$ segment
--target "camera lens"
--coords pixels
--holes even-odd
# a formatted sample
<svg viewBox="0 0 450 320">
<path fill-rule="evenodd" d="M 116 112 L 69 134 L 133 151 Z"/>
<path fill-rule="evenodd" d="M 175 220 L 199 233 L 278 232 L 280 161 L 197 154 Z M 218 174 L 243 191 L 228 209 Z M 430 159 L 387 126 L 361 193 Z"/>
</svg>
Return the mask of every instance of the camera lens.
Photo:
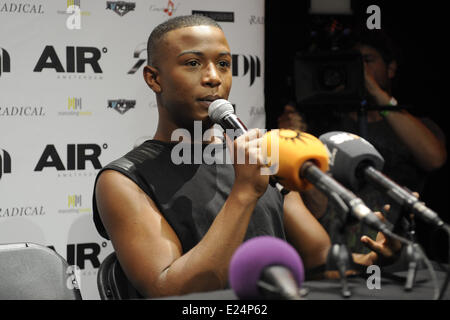
<svg viewBox="0 0 450 320">
<path fill-rule="evenodd" d="M 329 67 L 325 67 L 322 73 L 322 84 L 326 89 L 331 90 L 336 88 L 339 86 L 344 84 L 345 76 L 343 72 L 338 68 L 331 66 L 327 66 Z"/>
</svg>

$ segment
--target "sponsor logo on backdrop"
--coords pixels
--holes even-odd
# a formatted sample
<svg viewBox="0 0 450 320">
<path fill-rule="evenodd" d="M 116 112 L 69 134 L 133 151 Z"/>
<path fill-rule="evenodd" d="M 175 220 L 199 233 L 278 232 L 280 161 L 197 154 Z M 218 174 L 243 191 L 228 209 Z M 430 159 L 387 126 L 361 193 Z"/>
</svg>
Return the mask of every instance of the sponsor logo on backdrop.
<svg viewBox="0 0 450 320">
<path fill-rule="evenodd" d="M 135 74 L 137 70 L 138 71 L 140 67 L 146 63 L 147 59 L 147 51 L 146 53 L 147 48 L 147 44 L 145 43 L 141 43 L 139 44 L 138 44 L 134 51 L 133 56 L 137 60 L 135 64 L 133 66 L 128 72 L 128 74 Z"/>
<path fill-rule="evenodd" d="M 212 11 L 192 10 L 192 14 L 195 15 L 201 15 L 206 16 L 218 22 L 234 22 L 234 12 L 214 11 L 213 11 Z"/>
<path fill-rule="evenodd" d="M 92 213 L 91 207 L 89 207 L 83 206 L 83 198 L 81 194 L 73 194 L 67 196 L 67 207 L 63 209 L 59 209 L 57 212 L 61 214 L 68 214 L 73 213 L 77 214 L 84 213 Z"/>
<path fill-rule="evenodd" d="M 9 153 L 5 150 L 4 149 L 0 149 L 0 180 L 4 174 L 10 174 L 11 172 L 11 157 Z"/>
<path fill-rule="evenodd" d="M 261 63 L 259 57 L 255 55 L 232 54 L 232 75 L 235 76 L 244 77 L 248 75 L 250 82 L 251 87 L 254 83 L 255 79 L 261 77 Z"/>
<path fill-rule="evenodd" d="M 120 16 L 124 16 L 126 14 L 131 11 L 134 11 L 136 6 L 135 2 L 115 1 L 107 1 L 106 4 L 106 9 L 112 10 L 114 12 Z"/>
<path fill-rule="evenodd" d="M 66 11 L 69 15 L 66 21 L 66 25 L 67 29 L 72 30 L 80 30 L 81 28 L 81 10 L 79 6 L 75 6 L 73 5 L 69 7 L 68 7 Z"/>
<path fill-rule="evenodd" d="M 5 49 L 1 48 L 0 49 L 0 77 L 1 77 L 3 73 L 8 72 L 9 74 L 10 70 L 10 56 L 8 52 Z"/>
<path fill-rule="evenodd" d="M 46 214 L 46 213 L 43 206 L 42 205 L 38 206 L 15 206 L 3 208 L 0 208 L 0 218 L 21 217 L 28 216 L 26 217 L 33 216 L 42 216 Z"/>
<path fill-rule="evenodd" d="M 265 17 L 263 16 L 259 16 L 251 15 L 249 19 L 249 24 L 252 25 L 256 25 L 254 24 L 260 25 L 264 25 L 265 23 Z"/>
<path fill-rule="evenodd" d="M 50 45 L 47 45 L 40 56 L 32 72 L 48 72 L 48 69 L 57 72 L 57 79 L 102 79 L 101 75 L 103 72 L 100 63 L 102 57 L 102 53 L 106 54 L 108 50 L 105 46 L 101 49 L 94 47 L 81 47 L 67 46 L 65 49 L 65 56 L 61 54 L 59 56 L 54 47 Z M 64 56 L 66 60 L 59 58 Z"/>
<path fill-rule="evenodd" d="M 63 116 L 91 116 L 92 112 L 87 110 L 83 110 L 82 104 L 83 106 L 82 98 L 70 97 L 69 96 L 67 103 L 66 111 L 62 111 L 58 112 L 58 115 Z"/>
<path fill-rule="evenodd" d="M 8 106 L 6 107 L 0 107 L 0 117 L 42 117 L 46 115 L 44 107 L 22 106 Z"/>
<path fill-rule="evenodd" d="M 34 169 L 35 172 L 39 172 L 45 170 L 56 170 L 58 173 L 58 177 L 92 176 L 96 174 L 98 170 L 102 168 L 100 158 L 102 151 L 108 148 L 108 146 L 105 142 L 102 146 L 95 144 L 67 144 L 65 152 L 65 157 L 61 157 L 62 152 L 61 148 L 57 149 L 53 144 L 46 145 L 46 146 Z"/>
<path fill-rule="evenodd" d="M 116 100 L 108 100 L 108 104 L 107 108 L 111 108 L 117 111 L 118 113 L 123 114 L 129 110 L 135 107 L 136 103 L 136 100 L 129 100 L 123 99 L 120 99 Z"/>
<path fill-rule="evenodd" d="M 43 5 L 41 4 L 31 3 L 27 2 L 9 1 L 3 2 L 5 1 L 0 1 L 0 13 L 5 13 L 28 14 L 44 14 Z"/>
<path fill-rule="evenodd" d="M 164 1 L 160 1 L 161 5 L 156 5 L 152 4 L 149 9 L 150 11 L 155 12 L 160 12 L 166 16 L 167 16 L 171 17 L 177 10 L 179 6 L 178 0 L 177 1 L 173 0 L 164 0 Z M 165 7 L 162 3 L 166 2 L 164 3 L 166 3 Z"/>
<path fill-rule="evenodd" d="M 98 272 L 89 268 L 89 264 L 93 269 L 98 269 L 101 263 L 99 257 L 101 252 L 104 248 L 108 247 L 108 243 L 105 241 L 100 243 L 95 242 L 81 243 L 73 243 L 67 244 L 66 249 L 66 260 L 69 265 L 75 266 L 82 270 L 81 275 L 85 276 L 88 275 L 94 275 Z M 47 246 L 56 252 L 54 245 Z"/>
</svg>

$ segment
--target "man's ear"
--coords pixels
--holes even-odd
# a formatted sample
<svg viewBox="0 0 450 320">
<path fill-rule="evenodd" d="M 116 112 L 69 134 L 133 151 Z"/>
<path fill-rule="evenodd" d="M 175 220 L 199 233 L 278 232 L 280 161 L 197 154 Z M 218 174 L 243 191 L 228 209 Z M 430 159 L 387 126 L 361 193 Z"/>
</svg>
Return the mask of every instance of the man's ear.
<svg viewBox="0 0 450 320">
<path fill-rule="evenodd" d="M 158 69 L 152 66 L 146 65 L 143 70 L 143 74 L 145 81 L 152 90 L 157 94 L 161 92 L 161 87 L 159 81 L 159 73 Z"/>
<path fill-rule="evenodd" d="M 394 60 L 390 62 L 388 66 L 388 75 L 389 79 L 392 79 L 396 76 L 398 65 L 396 60 Z"/>
</svg>

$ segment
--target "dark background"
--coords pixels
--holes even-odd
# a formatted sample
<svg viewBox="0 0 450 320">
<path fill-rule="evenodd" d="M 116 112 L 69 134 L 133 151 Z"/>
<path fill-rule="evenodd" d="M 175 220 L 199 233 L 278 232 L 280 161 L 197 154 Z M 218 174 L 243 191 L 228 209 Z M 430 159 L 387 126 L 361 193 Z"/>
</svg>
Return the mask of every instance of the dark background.
<svg viewBox="0 0 450 320">
<path fill-rule="evenodd" d="M 380 1 L 352 0 L 353 15 L 351 18 L 357 27 L 364 27 L 369 16 L 366 12 L 368 5 L 377 4 L 381 10 L 381 28 L 391 37 L 401 50 L 402 54 L 398 74 L 398 86 L 393 94 L 401 104 L 413 105 L 415 108 L 410 111 L 415 115 L 428 117 L 438 124 L 446 136 L 447 142 L 450 137 L 448 122 L 448 84 L 449 60 L 447 23 L 450 13 L 445 9 L 443 2 L 433 1 L 412 2 L 396 1 Z M 311 17 L 308 13 L 310 0 L 292 1 L 280 1 L 266 0 L 266 8 L 265 27 L 266 31 L 265 54 L 265 94 L 267 118 L 266 123 L 268 129 L 277 128 L 277 119 L 286 103 L 293 98 L 292 90 L 294 57 L 297 52 L 305 49 L 310 39 Z M 429 207 L 437 212 L 444 221 L 450 222 L 448 203 L 450 196 L 448 184 L 449 170 L 449 160 L 443 167 L 431 173 L 420 197 Z M 448 244 L 447 237 L 443 232 L 436 232 L 426 224 L 418 221 L 417 230 L 418 240 L 425 249 L 429 257 L 436 260 L 447 261 Z M 447 153 L 449 153 L 449 148 L 447 143 Z"/>
</svg>

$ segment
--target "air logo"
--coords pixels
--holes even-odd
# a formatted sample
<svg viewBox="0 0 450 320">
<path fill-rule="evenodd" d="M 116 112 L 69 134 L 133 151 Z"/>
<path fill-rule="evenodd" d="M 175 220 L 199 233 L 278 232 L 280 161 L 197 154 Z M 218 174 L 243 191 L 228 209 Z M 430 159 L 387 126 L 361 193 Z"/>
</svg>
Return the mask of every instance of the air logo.
<svg viewBox="0 0 450 320">
<path fill-rule="evenodd" d="M 2 176 L 2 175 L 11 173 L 11 158 L 9 154 L 6 150 L 0 149 L 0 180 Z"/>
<path fill-rule="evenodd" d="M 99 268 L 100 264 L 99 256 L 101 251 L 101 247 L 105 247 L 108 245 L 105 241 L 101 246 L 97 243 L 93 242 L 91 243 L 67 244 L 66 253 L 66 259 L 69 265 L 75 266 L 82 270 L 86 268 L 86 262 L 90 262 L 93 268 Z M 48 246 L 48 247 L 56 252 L 54 246 Z"/>
<path fill-rule="evenodd" d="M 101 57 L 101 52 L 106 53 L 107 49 L 103 47 L 102 52 L 97 48 L 93 47 L 78 47 L 66 46 L 66 58 L 65 69 L 60 59 L 53 46 L 47 45 L 40 57 L 33 71 L 36 72 L 42 72 L 43 69 L 53 69 L 58 73 L 65 73 L 63 72 L 72 73 L 76 72 L 79 73 L 86 73 L 86 65 L 90 65 L 92 69 L 95 73 L 101 73 L 103 72 L 100 66 L 99 61 Z"/>
<path fill-rule="evenodd" d="M 256 78 L 261 77 L 261 63 L 259 57 L 249 55 L 249 56 L 233 54 L 232 57 L 232 76 L 245 76 L 249 73 L 250 81 L 250 86 L 252 86 Z"/>
<path fill-rule="evenodd" d="M 73 170 L 86 170 L 86 162 L 90 162 L 95 169 L 101 169 L 102 166 L 99 160 L 101 153 L 102 147 L 96 144 L 67 144 L 67 152 L 66 163 L 63 162 L 54 145 L 51 144 L 46 146 L 34 170 L 35 171 L 42 171 L 45 167 L 54 168 L 58 171 Z M 107 144 L 103 144 L 103 149 L 107 148 Z"/>
<path fill-rule="evenodd" d="M 2 74 L 2 73 L 9 72 L 10 72 L 10 58 L 9 54 L 5 49 L 1 48 L 0 49 L 0 78 Z"/>
</svg>

